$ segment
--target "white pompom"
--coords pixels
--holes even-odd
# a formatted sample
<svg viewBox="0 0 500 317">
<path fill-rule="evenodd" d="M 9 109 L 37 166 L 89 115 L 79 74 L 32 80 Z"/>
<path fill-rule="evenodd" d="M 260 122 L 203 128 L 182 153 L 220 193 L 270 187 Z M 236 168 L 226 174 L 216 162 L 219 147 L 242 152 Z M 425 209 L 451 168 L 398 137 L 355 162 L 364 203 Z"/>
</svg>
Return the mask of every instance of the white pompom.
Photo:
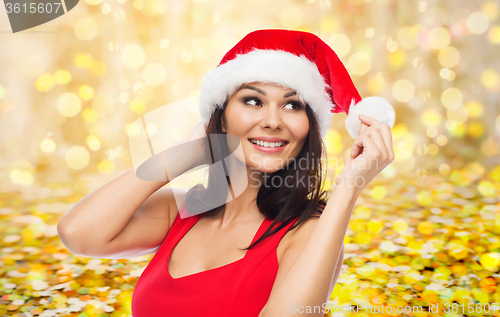
<svg viewBox="0 0 500 317">
<path fill-rule="evenodd" d="M 394 126 L 395 118 L 395 112 L 393 107 L 384 99 L 380 97 L 367 97 L 356 104 L 352 103 L 350 107 L 348 115 L 345 122 L 347 131 L 351 137 L 356 138 L 359 136 L 361 122 L 357 115 L 361 114 L 373 118 L 383 124 L 388 124 L 391 128 Z"/>
</svg>

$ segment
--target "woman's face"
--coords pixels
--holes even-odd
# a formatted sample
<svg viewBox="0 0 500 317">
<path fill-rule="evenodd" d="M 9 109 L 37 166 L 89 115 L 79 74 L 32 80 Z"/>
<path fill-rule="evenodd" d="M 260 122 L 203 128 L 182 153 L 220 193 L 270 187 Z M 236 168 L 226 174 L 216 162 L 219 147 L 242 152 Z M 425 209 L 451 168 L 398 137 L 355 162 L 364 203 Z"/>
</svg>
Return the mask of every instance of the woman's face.
<svg viewBox="0 0 500 317">
<path fill-rule="evenodd" d="M 285 166 L 300 153 L 309 132 L 309 122 L 306 111 L 306 105 L 299 98 L 294 90 L 271 84 L 264 84 L 256 82 L 241 85 L 229 99 L 222 118 L 222 132 L 238 137 L 245 157 L 237 157 L 243 155 L 237 151 L 233 154 L 248 166 L 252 167 L 262 172 L 272 173 Z"/>
</svg>

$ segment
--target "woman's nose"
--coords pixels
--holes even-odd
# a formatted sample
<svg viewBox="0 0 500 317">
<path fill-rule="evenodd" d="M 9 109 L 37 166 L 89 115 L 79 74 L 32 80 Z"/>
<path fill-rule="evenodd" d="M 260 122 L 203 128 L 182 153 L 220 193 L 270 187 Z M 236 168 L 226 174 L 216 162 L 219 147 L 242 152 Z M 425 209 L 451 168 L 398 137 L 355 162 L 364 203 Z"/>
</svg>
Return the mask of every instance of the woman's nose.
<svg viewBox="0 0 500 317">
<path fill-rule="evenodd" d="M 277 105 L 270 105 L 266 107 L 266 111 L 263 112 L 263 117 L 261 120 L 261 128 L 281 129 L 283 125 L 283 124 L 279 108 Z"/>
</svg>

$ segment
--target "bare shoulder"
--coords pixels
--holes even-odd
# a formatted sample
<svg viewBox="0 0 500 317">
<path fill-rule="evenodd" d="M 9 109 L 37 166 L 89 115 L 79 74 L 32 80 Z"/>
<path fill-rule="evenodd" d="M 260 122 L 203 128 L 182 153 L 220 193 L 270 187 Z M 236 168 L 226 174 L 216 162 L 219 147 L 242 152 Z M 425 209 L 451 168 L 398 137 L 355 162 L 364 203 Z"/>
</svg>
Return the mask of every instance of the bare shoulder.
<svg viewBox="0 0 500 317">
<path fill-rule="evenodd" d="M 178 213 L 180 208 L 185 201 L 190 188 L 178 188 L 180 187 L 171 188 L 165 187 L 163 195 L 167 196 L 167 198 L 170 204 L 169 209 L 169 217 L 170 227 L 171 227 Z"/>
<path fill-rule="evenodd" d="M 305 244 L 311 235 L 314 230 L 319 219 L 320 213 L 314 213 L 314 214 L 304 220 L 304 221 L 294 228 L 286 233 L 283 237 L 279 245 L 278 256 L 280 260 L 284 254 L 292 245 L 301 244 Z"/>
<path fill-rule="evenodd" d="M 287 234 L 291 234 L 290 239 L 291 243 L 292 242 L 307 240 L 315 228 L 321 214 L 317 213 L 315 213 L 306 219 L 295 228 L 289 231 Z"/>
</svg>

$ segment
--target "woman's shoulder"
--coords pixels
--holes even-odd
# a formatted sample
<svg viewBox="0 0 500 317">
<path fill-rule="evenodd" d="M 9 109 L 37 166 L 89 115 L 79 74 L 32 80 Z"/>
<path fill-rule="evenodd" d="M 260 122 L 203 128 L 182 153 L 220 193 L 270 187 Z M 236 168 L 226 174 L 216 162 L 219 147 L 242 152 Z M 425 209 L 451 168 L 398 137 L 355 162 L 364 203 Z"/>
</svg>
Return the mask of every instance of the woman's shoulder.
<svg viewBox="0 0 500 317">
<path fill-rule="evenodd" d="M 321 214 L 319 213 L 314 213 L 307 218 L 302 221 L 301 223 L 291 230 L 288 232 L 291 233 L 292 240 L 298 239 L 302 240 L 302 238 L 307 237 L 307 239 L 314 229 L 319 218 Z"/>
<path fill-rule="evenodd" d="M 316 226 L 317 222 L 319 219 L 320 213 L 316 213 L 307 218 L 294 228 L 288 231 L 283 237 L 282 241 L 280 242 L 281 248 L 283 254 L 293 245 L 297 244 L 297 243 L 301 244 L 305 244 L 309 238 L 313 231 Z"/>
</svg>

